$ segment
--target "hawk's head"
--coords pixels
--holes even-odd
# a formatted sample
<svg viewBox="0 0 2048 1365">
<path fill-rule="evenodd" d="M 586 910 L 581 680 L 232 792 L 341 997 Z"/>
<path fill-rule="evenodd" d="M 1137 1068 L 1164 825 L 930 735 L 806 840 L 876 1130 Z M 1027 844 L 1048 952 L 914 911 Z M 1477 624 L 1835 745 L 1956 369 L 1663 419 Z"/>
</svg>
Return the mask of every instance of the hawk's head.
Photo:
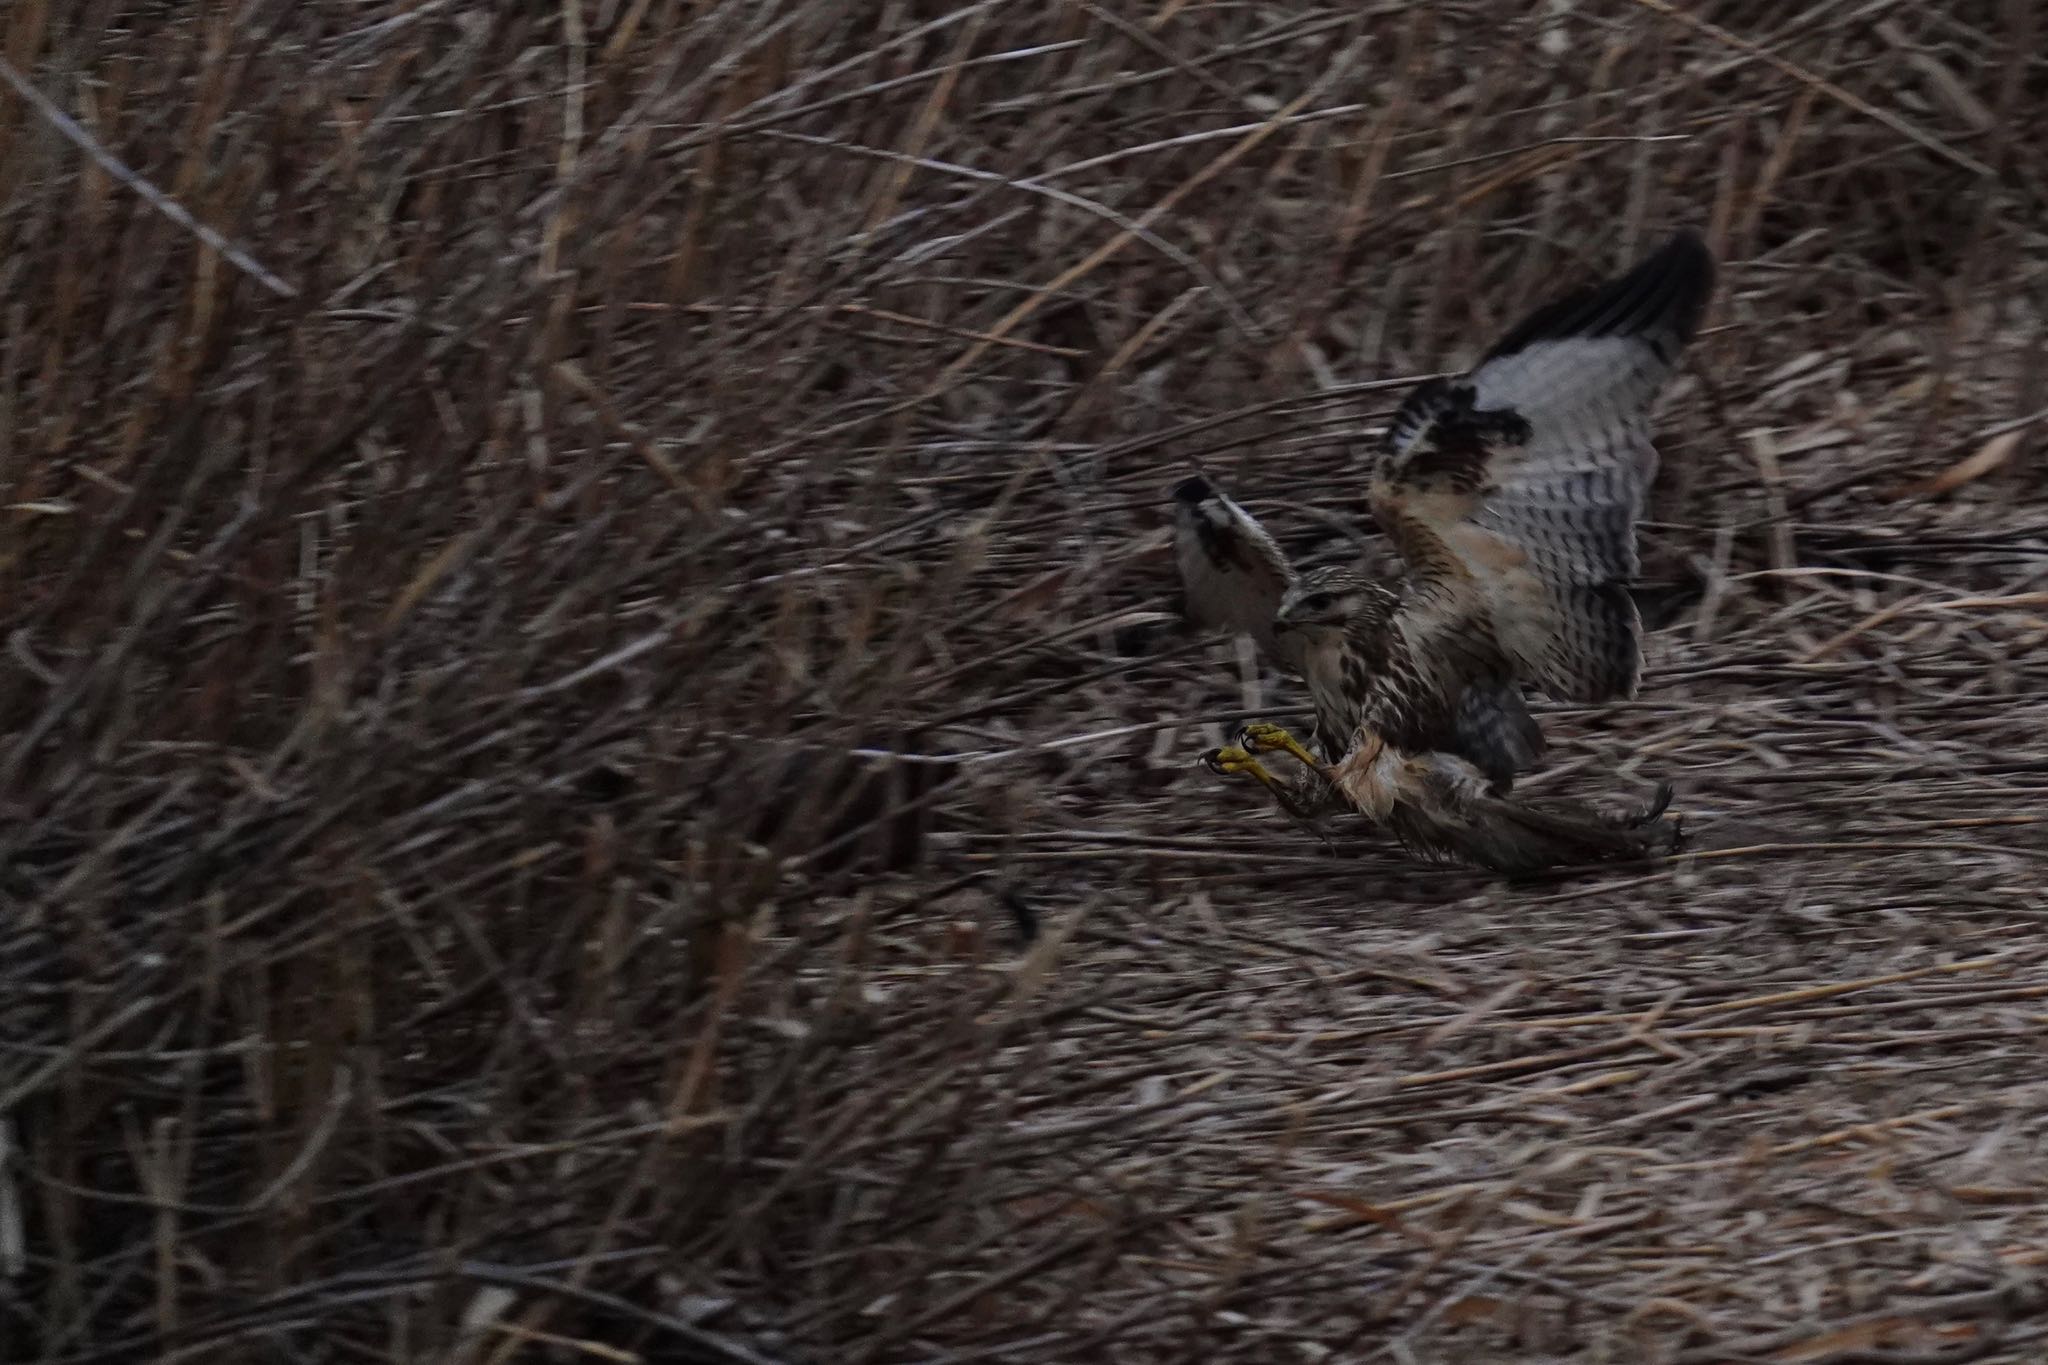
<svg viewBox="0 0 2048 1365">
<path fill-rule="evenodd" d="M 1278 632 L 1338 630 L 1368 607 L 1373 586 L 1363 575 L 1347 567 L 1331 566 L 1312 571 L 1301 578 L 1284 596 L 1274 618 Z"/>
</svg>

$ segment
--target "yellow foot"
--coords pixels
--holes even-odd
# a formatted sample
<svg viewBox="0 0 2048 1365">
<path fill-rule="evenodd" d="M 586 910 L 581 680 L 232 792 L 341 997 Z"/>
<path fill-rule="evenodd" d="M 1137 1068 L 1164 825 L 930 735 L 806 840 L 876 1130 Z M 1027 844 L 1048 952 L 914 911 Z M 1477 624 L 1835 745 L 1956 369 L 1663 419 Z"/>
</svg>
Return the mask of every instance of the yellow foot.
<svg viewBox="0 0 2048 1365">
<path fill-rule="evenodd" d="M 1246 724 L 1239 732 L 1238 743 L 1241 749 L 1250 753 L 1285 752 L 1319 773 L 1325 766 L 1283 727 L 1269 722 L 1257 721 Z"/>
<path fill-rule="evenodd" d="M 1278 806 L 1300 821 L 1313 821 L 1313 815 L 1301 797 L 1254 756 L 1234 746 L 1223 749 L 1211 749 L 1199 759 L 1209 772 L 1230 778 L 1243 774 L 1263 786 Z"/>
<path fill-rule="evenodd" d="M 1249 775 L 1270 788 L 1277 786 L 1278 779 L 1251 753 L 1240 747 L 1231 746 L 1207 751 L 1200 758 L 1200 763 L 1214 773 L 1227 776 Z"/>
</svg>

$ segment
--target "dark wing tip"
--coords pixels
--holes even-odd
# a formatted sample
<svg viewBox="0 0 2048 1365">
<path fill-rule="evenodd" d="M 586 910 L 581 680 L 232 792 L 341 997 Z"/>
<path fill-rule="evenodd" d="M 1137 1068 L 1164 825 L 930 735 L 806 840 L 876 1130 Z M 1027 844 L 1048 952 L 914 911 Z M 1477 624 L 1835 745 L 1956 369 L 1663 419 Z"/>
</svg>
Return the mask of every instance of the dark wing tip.
<svg viewBox="0 0 2048 1365">
<path fill-rule="evenodd" d="M 1666 242 L 1623 274 L 1585 288 L 1540 307 L 1511 329 L 1484 357 L 1487 361 L 1516 353 L 1537 342 L 1575 337 L 1624 336 L 1670 337 L 1680 347 L 1695 336 L 1716 279 L 1716 261 L 1701 235 L 1691 227 L 1675 231 Z"/>
<path fill-rule="evenodd" d="M 1213 495 L 1215 490 L 1208 479 L 1201 475 L 1193 475 L 1179 481 L 1170 489 L 1171 497 L 1176 501 L 1191 505 L 1199 504 Z"/>
</svg>

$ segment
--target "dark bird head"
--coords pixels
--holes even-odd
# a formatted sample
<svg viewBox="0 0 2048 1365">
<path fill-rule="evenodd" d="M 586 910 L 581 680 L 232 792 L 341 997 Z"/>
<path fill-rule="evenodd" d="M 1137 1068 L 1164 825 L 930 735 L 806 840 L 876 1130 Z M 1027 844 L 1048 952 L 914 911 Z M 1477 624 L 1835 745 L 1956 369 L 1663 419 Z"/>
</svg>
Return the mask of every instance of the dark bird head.
<svg viewBox="0 0 2048 1365">
<path fill-rule="evenodd" d="M 1231 557 L 1236 542 L 1242 539 L 1234 506 L 1206 476 L 1195 474 L 1179 481 L 1170 488 L 1172 521 L 1181 535 L 1194 538 L 1211 558 L 1218 560 Z"/>
<path fill-rule="evenodd" d="M 1276 627 L 1282 631 L 1341 627 L 1366 608 L 1371 585 L 1362 575 L 1349 568 L 1329 567 L 1310 572 L 1290 588 L 1282 600 L 1275 617 Z"/>
</svg>

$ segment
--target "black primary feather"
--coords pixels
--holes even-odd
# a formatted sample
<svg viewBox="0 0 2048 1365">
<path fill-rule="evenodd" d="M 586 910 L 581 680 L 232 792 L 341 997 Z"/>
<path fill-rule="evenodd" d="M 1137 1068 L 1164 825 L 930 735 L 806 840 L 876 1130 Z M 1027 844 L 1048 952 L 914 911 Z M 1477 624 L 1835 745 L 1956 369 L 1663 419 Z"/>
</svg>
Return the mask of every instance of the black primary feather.
<svg viewBox="0 0 2048 1365">
<path fill-rule="evenodd" d="M 1652 339 L 1661 360 L 1670 364 L 1679 348 L 1695 337 L 1715 282 L 1717 266 L 1698 231 L 1681 228 L 1664 245 L 1622 275 L 1583 288 L 1534 310 L 1492 346 L 1480 363 L 1515 354 L 1540 341 L 1578 337 L 1641 336 Z M 1666 354 L 1658 342 L 1667 337 L 1677 344 Z"/>
</svg>

